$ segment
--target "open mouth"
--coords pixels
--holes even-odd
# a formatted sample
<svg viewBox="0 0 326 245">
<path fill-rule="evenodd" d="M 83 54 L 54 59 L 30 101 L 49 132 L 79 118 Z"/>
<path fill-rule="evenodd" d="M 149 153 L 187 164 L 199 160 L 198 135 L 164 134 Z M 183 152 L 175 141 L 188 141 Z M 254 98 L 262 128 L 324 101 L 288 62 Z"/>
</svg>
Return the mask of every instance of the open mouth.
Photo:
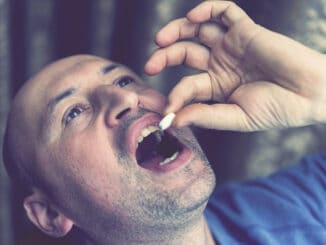
<svg viewBox="0 0 326 245">
<path fill-rule="evenodd" d="M 165 166 L 171 164 L 178 156 L 182 150 L 182 146 L 180 142 L 172 135 L 168 132 L 165 131 L 162 133 L 157 126 L 149 126 L 143 129 L 138 139 L 138 145 L 136 151 L 136 158 L 139 165 L 140 166 L 147 169 L 151 169 Z"/>
</svg>

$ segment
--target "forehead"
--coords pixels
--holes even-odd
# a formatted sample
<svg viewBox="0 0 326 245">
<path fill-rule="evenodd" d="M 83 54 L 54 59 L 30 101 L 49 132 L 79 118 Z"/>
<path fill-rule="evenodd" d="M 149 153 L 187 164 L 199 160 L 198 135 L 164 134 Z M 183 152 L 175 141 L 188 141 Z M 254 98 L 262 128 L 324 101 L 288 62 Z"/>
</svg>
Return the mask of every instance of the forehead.
<svg viewBox="0 0 326 245">
<path fill-rule="evenodd" d="M 106 60 L 93 58 L 94 59 L 87 59 L 79 61 L 74 62 L 70 64 L 60 64 L 50 70 L 43 75 L 47 76 L 43 79 L 39 79 L 40 86 L 36 86 L 42 91 L 38 91 L 47 98 L 51 95 L 55 94 L 61 90 L 72 85 L 77 86 L 86 82 L 90 82 L 101 75 L 102 75 L 106 67 L 111 67 L 109 66 L 115 63 Z"/>
<path fill-rule="evenodd" d="M 72 86 L 77 87 L 82 84 L 88 83 L 94 81 L 97 77 L 101 76 L 107 67 L 111 67 L 114 63 L 110 61 L 96 57 L 90 56 L 84 56 L 80 57 L 76 57 L 68 58 L 54 63 L 48 66 L 32 78 L 23 88 L 20 94 L 18 94 L 18 103 L 23 104 L 27 110 L 31 108 L 34 110 L 46 103 L 48 103 L 51 98 L 59 93 Z"/>
<path fill-rule="evenodd" d="M 72 86 L 77 86 L 85 83 L 94 81 L 99 76 L 103 75 L 103 72 L 114 64 L 113 62 L 100 58 L 92 56 L 77 56 L 75 57 L 67 58 L 56 62 L 47 66 L 26 83 L 16 96 L 13 109 L 14 113 L 15 114 L 19 113 L 21 118 L 24 119 L 25 126 L 37 126 L 37 121 L 47 105 L 51 99 L 63 91 Z"/>
</svg>

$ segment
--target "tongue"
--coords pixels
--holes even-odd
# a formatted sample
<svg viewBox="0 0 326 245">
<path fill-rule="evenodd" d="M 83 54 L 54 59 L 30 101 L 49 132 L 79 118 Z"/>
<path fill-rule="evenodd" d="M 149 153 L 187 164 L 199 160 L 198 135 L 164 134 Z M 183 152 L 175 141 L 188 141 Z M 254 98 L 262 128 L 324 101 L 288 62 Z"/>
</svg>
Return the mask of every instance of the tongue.
<svg viewBox="0 0 326 245">
<path fill-rule="evenodd" d="M 154 156 L 150 158 L 148 158 L 143 161 L 139 163 L 140 166 L 146 169 L 154 169 L 158 167 L 159 167 L 159 163 L 163 162 L 164 160 L 165 159 L 161 156 L 159 155 L 155 155 L 157 156 Z"/>
</svg>

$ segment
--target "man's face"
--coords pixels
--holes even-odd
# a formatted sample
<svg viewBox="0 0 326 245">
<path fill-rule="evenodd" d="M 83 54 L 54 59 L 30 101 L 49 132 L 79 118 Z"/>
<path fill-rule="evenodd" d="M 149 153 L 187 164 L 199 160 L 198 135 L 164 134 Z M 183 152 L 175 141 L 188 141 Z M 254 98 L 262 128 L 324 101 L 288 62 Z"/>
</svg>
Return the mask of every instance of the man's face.
<svg viewBox="0 0 326 245">
<path fill-rule="evenodd" d="M 181 224 L 202 211 L 214 185 L 214 176 L 201 150 L 189 129 L 168 129 L 163 139 L 159 139 L 153 134 L 157 129 L 166 100 L 161 94 L 146 85 L 133 73 L 122 65 L 91 56 L 80 56 L 57 62 L 36 76 L 27 87 L 22 101 L 26 107 L 24 113 L 29 129 L 35 137 L 31 146 L 35 160 L 33 170 L 40 184 L 50 200 L 56 204 L 64 214 L 74 221 L 76 225 L 90 232 L 105 228 L 112 231 L 116 230 L 128 232 L 132 229 L 144 229 L 149 226 L 163 228 L 170 223 Z"/>
</svg>

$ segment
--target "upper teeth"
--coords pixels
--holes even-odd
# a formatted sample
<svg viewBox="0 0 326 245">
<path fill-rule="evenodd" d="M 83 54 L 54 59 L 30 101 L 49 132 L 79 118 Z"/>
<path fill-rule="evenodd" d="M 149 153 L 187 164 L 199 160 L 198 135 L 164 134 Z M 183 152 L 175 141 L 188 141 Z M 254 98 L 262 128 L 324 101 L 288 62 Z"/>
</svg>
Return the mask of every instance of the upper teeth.
<svg viewBox="0 0 326 245">
<path fill-rule="evenodd" d="M 150 134 L 154 132 L 159 130 L 159 127 L 157 126 L 151 125 L 143 129 L 141 133 L 138 138 L 138 143 L 141 143 L 145 137 L 146 137 Z"/>
</svg>

